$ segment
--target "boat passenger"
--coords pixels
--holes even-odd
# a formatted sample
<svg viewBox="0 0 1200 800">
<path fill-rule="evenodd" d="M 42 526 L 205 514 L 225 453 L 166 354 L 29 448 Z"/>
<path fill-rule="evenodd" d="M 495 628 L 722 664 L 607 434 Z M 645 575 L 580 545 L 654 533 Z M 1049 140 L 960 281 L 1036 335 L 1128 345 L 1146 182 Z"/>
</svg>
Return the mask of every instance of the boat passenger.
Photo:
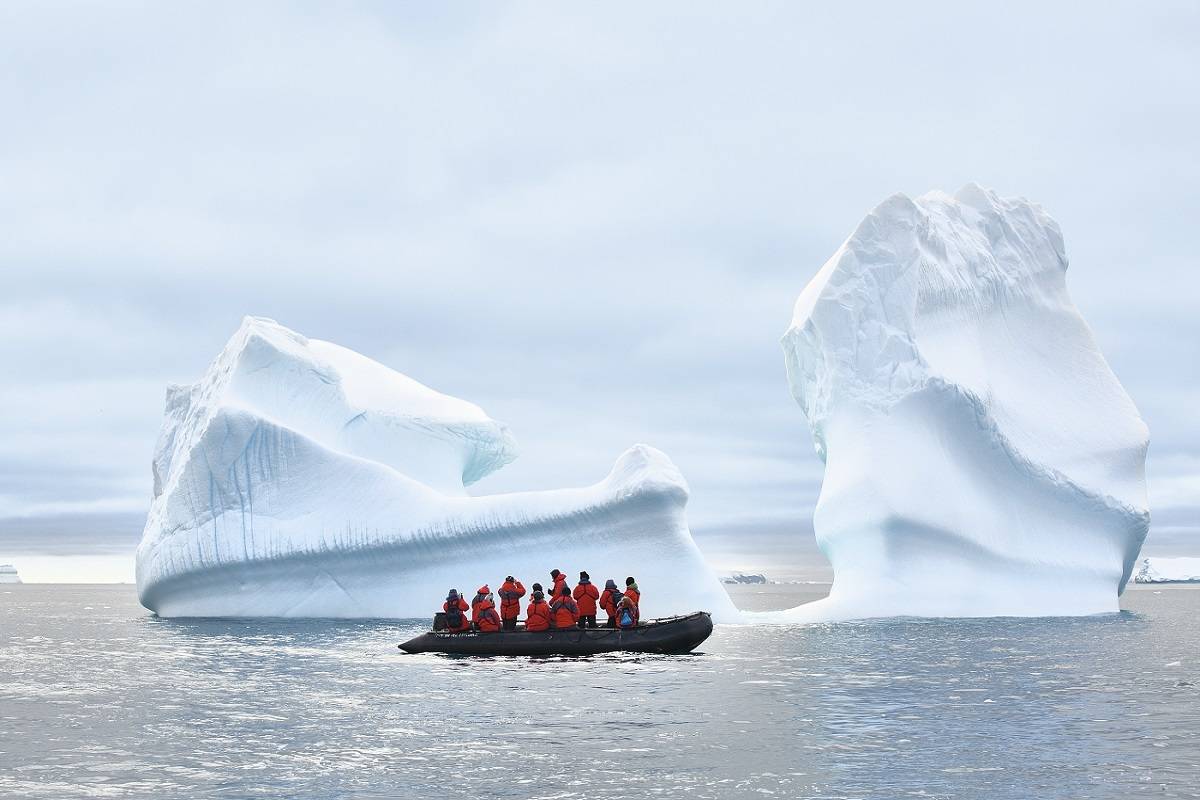
<svg viewBox="0 0 1200 800">
<path fill-rule="evenodd" d="M 576 626 L 579 618 L 578 606 L 571 596 L 571 590 L 564 584 L 560 593 L 550 604 L 552 614 L 551 619 L 553 626 L 557 629 L 568 629 Z"/>
<path fill-rule="evenodd" d="M 520 610 L 520 598 L 526 594 L 525 588 L 521 582 L 508 575 L 499 592 L 501 600 L 500 607 L 500 613 L 504 630 L 515 630 Z"/>
<path fill-rule="evenodd" d="M 491 633 L 499 631 L 503 625 L 500 617 L 496 610 L 494 602 L 493 595 L 489 593 L 478 605 L 476 622 L 476 626 L 481 633 Z"/>
<path fill-rule="evenodd" d="M 550 574 L 552 580 L 553 586 L 550 592 L 551 602 L 562 594 L 562 589 L 566 587 L 566 575 L 557 569 L 553 569 Z"/>
<path fill-rule="evenodd" d="M 471 622 L 466 613 L 469 607 L 466 601 L 461 597 L 456 589 L 451 589 L 443 605 L 443 610 L 446 615 L 446 630 L 453 632 L 462 632 L 470 629 Z"/>
<path fill-rule="evenodd" d="M 627 629 L 637 627 L 640 615 L 637 603 L 632 601 L 628 596 L 622 597 L 617 607 L 617 624 L 620 629 Z"/>
<path fill-rule="evenodd" d="M 589 574 L 585 571 L 580 571 L 580 580 L 573 592 L 573 597 L 578 606 L 579 612 L 578 627 L 583 628 L 597 628 L 596 619 L 597 601 L 599 597 L 599 591 L 595 585 L 591 583 Z"/>
<path fill-rule="evenodd" d="M 471 618 L 473 623 L 477 623 L 480 606 L 491 592 L 489 585 L 485 584 L 477 590 L 476 596 L 471 600 Z"/>
<path fill-rule="evenodd" d="M 599 601 L 599 605 L 607 614 L 606 628 L 616 628 L 616 607 L 623 595 L 613 579 L 608 579 L 604 589 L 601 593 Z"/>
<path fill-rule="evenodd" d="M 543 593 L 538 587 L 531 593 L 531 599 L 526 610 L 526 619 L 525 630 L 530 631 L 545 631 L 550 627 L 551 613 L 549 604 L 545 602 Z"/>
<path fill-rule="evenodd" d="M 634 578 L 631 576 L 626 578 L 626 588 L 624 596 L 630 599 L 635 605 L 640 607 L 640 591 Z"/>
</svg>

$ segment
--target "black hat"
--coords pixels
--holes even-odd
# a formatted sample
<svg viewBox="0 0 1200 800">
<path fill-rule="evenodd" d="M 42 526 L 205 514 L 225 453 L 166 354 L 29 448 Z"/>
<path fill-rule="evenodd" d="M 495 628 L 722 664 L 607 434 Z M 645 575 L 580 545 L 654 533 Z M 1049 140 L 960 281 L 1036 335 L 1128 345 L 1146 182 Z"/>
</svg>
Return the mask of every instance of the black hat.
<svg viewBox="0 0 1200 800">
<path fill-rule="evenodd" d="M 539 592 L 543 590 L 542 584 L 536 582 L 532 584 L 532 590 L 535 592 Z"/>
<path fill-rule="evenodd" d="M 635 579 L 631 576 L 626 578 L 626 585 L 629 586 L 635 584 Z"/>
<path fill-rule="evenodd" d="M 540 589 L 535 589 L 532 594 L 532 599 L 536 601 L 540 601 L 544 599 L 544 595 Z"/>
<path fill-rule="evenodd" d="M 504 579 L 508 582 L 514 582 L 515 578 L 511 575 L 508 576 Z"/>
<path fill-rule="evenodd" d="M 590 578 L 589 574 L 585 571 L 581 571 L 580 574 L 580 579 L 583 580 L 590 580 Z"/>
<path fill-rule="evenodd" d="M 552 578 L 556 578 L 561 574 L 559 570 L 558 569 L 555 569 L 551 570 L 550 574 Z"/>
</svg>

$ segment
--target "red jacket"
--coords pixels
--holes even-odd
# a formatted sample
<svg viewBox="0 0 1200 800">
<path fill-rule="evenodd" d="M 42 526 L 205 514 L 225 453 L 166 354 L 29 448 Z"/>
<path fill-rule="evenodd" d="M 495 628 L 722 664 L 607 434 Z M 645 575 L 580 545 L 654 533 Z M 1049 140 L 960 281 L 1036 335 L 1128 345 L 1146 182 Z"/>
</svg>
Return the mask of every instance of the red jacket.
<svg viewBox="0 0 1200 800">
<path fill-rule="evenodd" d="M 548 596 L 552 599 L 557 598 L 561 595 L 563 589 L 566 585 L 566 575 L 560 572 L 558 577 L 554 579 L 554 584 L 551 590 L 551 594 Z"/>
<path fill-rule="evenodd" d="M 526 630 L 533 631 L 542 631 L 546 630 L 550 627 L 551 611 L 549 605 L 543 600 L 531 600 L 527 607 Z"/>
<path fill-rule="evenodd" d="M 520 613 L 520 598 L 524 596 L 527 590 L 519 580 L 512 582 L 507 581 L 500 587 L 499 594 L 501 598 L 500 611 L 501 618 L 505 620 L 516 619 Z"/>
<path fill-rule="evenodd" d="M 470 629 L 470 620 L 465 612 L 469 609 L 467 602 L 460 596 L 457 600 L 455 606 L 461 613 L 462 624 L 456 627 L 448 627 L 448 630 L 455 632 L 465 631 Z M 448 601 L 443 603 L 443 611 L 449 612 L 450 608 L 450 603 Z"/>
<path fill-rule="evenodd" d="M 635 605 L 640 607 L 640 591 L 636 588 L 636 584 L 627 587 L 625 591 L 624 596 L 629 598 L 633 601 Z"/>
<path fill-rule="evenodd" d="M 564 596 L 560 595 L 553 600 L 550 605 L 554 627 L 560 629 L 576 627 L 579 616 L 579 607 L 570 596 Z"/>
<path fill-rule="evenodd" d="M 623 596 L 619 590 L 614 589 L 610 590 L 606 589 L 601 594 L 599 601 L 599 605 L 607 614 L 611 618 L 616 617 L 616 605 Z"/>
<path fill-rule="evenodd" d="M 599 591 L 595 585 L 590 582 L 585 582 L 581 581 L 576 587 L 573 592 L 573 597 L 578 605 L 578 612 L 580 616 L 595 616 L 597 608 L 597 601 L 600 595 Z"/>
<path fill-rule="evenodd" d="M 486 597 L 490 592 L 489 586 L 485 584 L 478 591 L 476 595 L 471 602 L 472 621 L 478 623 L 478 618 L 479 610 L 482 604 L 486 601 Z"/>
<path fill-rule="evenodd" d="M 476 624 L 479 630 L 486 633 L 499 631 L 502 623 L 493 603 L 486 600 L 479 604 L 477 611 Z"/>
</svg>

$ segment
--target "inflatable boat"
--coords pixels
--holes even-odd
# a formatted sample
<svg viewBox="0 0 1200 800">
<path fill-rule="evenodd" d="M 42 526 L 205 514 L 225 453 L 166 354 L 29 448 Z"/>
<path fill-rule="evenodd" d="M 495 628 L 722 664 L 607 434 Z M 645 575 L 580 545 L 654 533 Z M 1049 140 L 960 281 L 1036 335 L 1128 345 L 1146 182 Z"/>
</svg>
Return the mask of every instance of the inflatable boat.
<svg viewBox="0 0 1200 800">
<path fill-rule="evenodd" d="M 471 655 L 510 656 L 587 655 L 617 651 L 665 654 L 684 654 L 692 651 L 709 637 L 713 628 L 710 613 L 695 612 L 689 615 L 649 620 L 629 629 L 597 628 L 580 629 L 576 628 L 530 632 L 523 629 L 485 633 L 470 631 L 456 633 L 435 630 L 424 633 L 398 646 L 407 653 L 441 653 Z"/>
</svg>

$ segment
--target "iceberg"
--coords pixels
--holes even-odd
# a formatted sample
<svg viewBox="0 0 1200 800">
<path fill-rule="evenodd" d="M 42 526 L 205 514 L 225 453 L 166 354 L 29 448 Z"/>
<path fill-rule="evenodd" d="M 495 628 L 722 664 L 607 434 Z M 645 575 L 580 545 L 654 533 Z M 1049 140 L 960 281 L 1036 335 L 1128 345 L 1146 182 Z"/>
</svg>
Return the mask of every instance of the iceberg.
<svg viewBox="0 0 1200 800">
<path fill-rule="evenodd" d="M 748 574 L 736 572 L 721 578 L 722 584 L 733 585 L 764 585 L 770 583 L 763 574 Z"/>
<path fill-rule="evenodd" d="M 16 569 L 12 564 L 0 564 L 0 584 L 18 584 L 22 582 Z"/>
<path fill-rule="evenodd" d="M 1148 557 L 1140 560 L 1133 578 L 1135 583 L 1183 583 L 1200 582 L 1200 557 Z"/>
<path fill-rule="evenodd" d="M 825 472 L 813 519 L 818 544 L 835 569 L 829 598 L 773 615 L 775 620 L 796 621 L 912 616 L 1082 615 L 1115 611 L 1150 524 L 1144 473 L 1149 432 L 1068 295 L 1065 277 L 1068 262 L 1060 227 L 1038 206 L 969 184 L 952 197 L 936 191 L 914 199 L 898 193 L 875 208 L 824 265 L 796 300 L 793 320 L 782 341 L 791 392 L 806 416 Z"/>
<path fill-rule="evenodd" d="M 637 576 L 649 616 L 704 609 L 729 619 L 737 613 L 693 541 L 684 514 L 689 488 L 678 470 L 663 452 L 638 444 L 621 455 L 607 477 L 590 487 L 472 497 L 464 488 L 516 458 L 516 444 L 510 432 L 472 403 L 447 396 L 353 351 L 301 335 L 267 319 L 247 318 L 197 384 L 168 387 L 164 419 L 152 463 L 154 495 L 135 562 L 141 604 L 161 616 L 391 618 L 425 617 L 438 609 L 449 587 L 471 594 L 480 584 L 498 585 L 507 574 L 547 584 L 550 569 L 585 570 L 598 579 Z"/>
</svg>

